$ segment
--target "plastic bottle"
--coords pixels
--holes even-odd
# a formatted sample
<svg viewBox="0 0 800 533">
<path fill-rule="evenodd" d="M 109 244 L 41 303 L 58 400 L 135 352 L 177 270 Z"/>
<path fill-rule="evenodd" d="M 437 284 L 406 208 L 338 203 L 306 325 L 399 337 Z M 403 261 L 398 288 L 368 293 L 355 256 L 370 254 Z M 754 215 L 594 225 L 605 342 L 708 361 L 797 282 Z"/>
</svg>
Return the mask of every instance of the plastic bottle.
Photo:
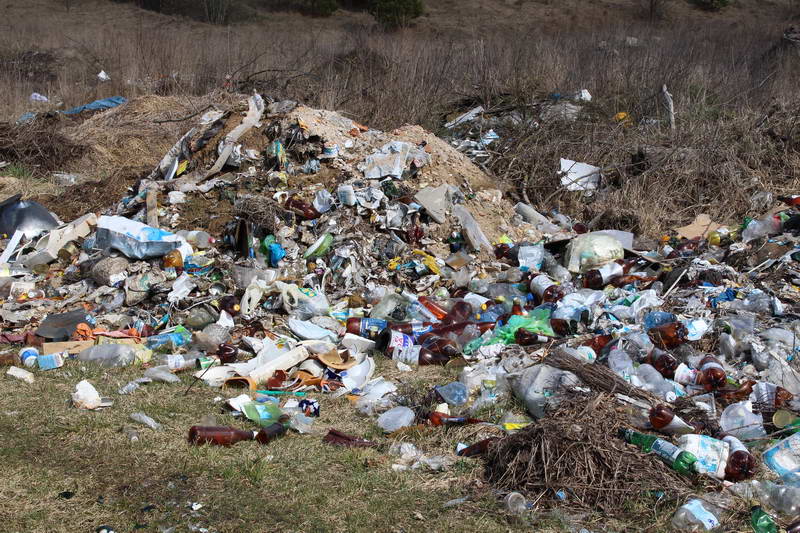
<svg viewBox="0 0 800 533">
<path fill-rule="evenodd" d="M 769 514 L 765 512 L 761 506 L 755 506 L 751 508 L 751 523 L 754 533 L 778 533 L 778 528 L 776 522 Z"/>
<path fill-rule="evenodd" d="M 463 300 L 456 300 L 445 317 L 441 321 L 443 325 L 462 323 L 471 321 L 474 316 L 472 305 L 470 303 Z"/>
<path fill-rule="evenodd" d="M 779 485 L 769 481 L 754 480 L 750 482 L 754 490 L 762 505 L 766 505 L 771 508 L 790 517 L 796 517 L 800 515 L 800 487 L 792 487 L 784 485 Z"/>
<path fill-rule="evenodd" d="M 176 233 L 182 237 L 195 248 L 201 250 L 210 248 L 216 241 L 209 233 L 200 230 L 192 231 L 181 230 Z"/>
<path fill-rule="evenodd" d="M 709 355 L 700 360 L 698 364 L 698 372 L 696 377 L 695 384 L 703 386 L 706 391 L 716 390 L 724 387 L 727 382 L 727 375 L 720 361 L 714 357 Z"/>
<path fill-rule="evenodd" d="M 283 205 L 287 210 L 291 211 L 300 218 L 306 220 L 311 220 L 321 217 L 320 213 L 309 203 L 296 196 L 290 196 Z"/>
<path fill-rule="evenodd" d="M 742 232 L 742 241 L 746 243 L 753 240 L 780 233 L 782 228 L 783 223 L 779 215 L 772 215 L 774 216 L 769 216 L 762 220 L 752 220 Z"/>
<path fill-rule="evenodd" d="M 568 293 L 564 286 L 558 285 L 546 275 L 540 274 L 532 279 L 530 283 L 530 291 L 537 296 L 539 302 L 555 302 L 560 300 Z"/>
<path fill-rule="evenodd" d="M 470 457 L 481 456 L 487 454 L 492 444 L 500 440 L 500 437 L 490 437 L 469 446 L 457 452 L 457 456 Z"/>
<path fill-rule="evenodd" d="M 725 479 L 732 482 L 738 482 L 753 476 L 756 469 L 756 462 L 754 457 L 747 449 L 740 440 L 732 436 L 725 436 L 722 440 L 729 445 L 730 451 L 725 469 Z"/>
<path fill-rule="evenodd" d="M 400 294 L 400 288 L 398 290 L 388 293 L 381 299 L 379 303 L 374 306 L 370 312 L 370 318 L 375 318 L 390 321 L 402 322 L 406 317 L 405 309 L 409 301 Z"/>
<path fill-rule="evenodd" d="M 542 270 L 552 278 L 561 283 L 562 285 L 571 281 L 572 280 L 572 276 L 568 269 L 559 263 L 549 251 L 545 250 L 542 266 Z"/>
<path fill-rule="evenodd" d="M 677 347 L 687 341 L 688 330 L 684 324 L 680 322 L 674 322 L 652 328 L 647 332 L 653 344 L 662 349 L 669 350 Z"/>
<path fill-rule="evenodd" d="M 619 437 L 629 443 L 637 446 L 643 451 L 647 453 L 653 452 L 674 470 L 681 474 L 688 475 L 694 472 L 694 464 L 698 461 L 694 455 L 679 448 L 673 444 L 663 439 L 650 435 L 644 434 L 628 429 L 619 429 Z"/>
<path fill-rule="evenodd" d="M 347 319 L 345 326 L 346 332 L 366 338 L 375 340 L 382 331 L 388 327 L 388 323 L 384 320 L 375 318 L 366 318 L 352 317 Z"/>
<path fill-rule="evenodd" d="M 446 317 L 448 313 L 448 311 L 442 307 L 432 299 L 426 296 L 420 296 L 418 300 L 428 311 L 432 313 L 435 318 L 440 321 Z"/>
<path fill-rule="evenodd" d="M 130 419 L 134 421 L 142 424 L 154 430 L 159 430 L 163 427 L 160 424 L 146 414 L 142 412 L 137 412 L 130 415 Z"/>
<path fill-rule="evenodd" d="M 666 379 L 674 379 L 676 370 L 679 364 L 678 360 L 669 353 L 657 348 L 652 349 L 645 358 L 645 362 L 653 367 Z"/>
<path fill-rule="evenodd" d="M 652 392 L 658 397 L 670 402 L 676 400 L 676 395 L 673 386 L 665 380 L 665 379 L 655 368 L 648 364 L 641 364 L 636 370 L 636 376 L 644 389 Z M 661 428 L 653 424 L 656 429 Z"/>
<path fill-rule="evenodd" d="M 133 363 L 136 357 L 136 350 L 130 346 L 121 344 L 100 344 L 86 349 L 79 353 L 76 357 L 79 361 L 94 363 L 106 368 L 127 366 Z"/>
<path fill-rule="evenodd" d="M 649 421 L 654 428 L 667 434 L 676 435 L 692 433 L 701 431 L 702 427 L 693 426 L 686 422 L 680 417 L 675 414 L 670 408 L 664 405 L 658 405 L 650 409 L 649 416 Z"/>
<path fill-rule="evenodd" d="M 607 264 L 598 269 L 589 270 L 584 274 L 583 281 L 583 287 L 598 290 L 602 289 L 611 282 L 611 280 L 620 276 L 627 274 L 636 266 L 640 259 L 631 259 L 627 260 L 619 259 Z"/>
<path fill-rule="evenodd" d="M 718 508 L 698 499 L 691 499 L 687 503 L 680 507 L 673 517 L 671 522 L 674 528 L 681 531 L 710 531 L 716 529 L 720 524 L 720 517 L 718 513 Z"/>
<path fill-rule="evenodd" d="M 189 443 L 196 445 L 208 444 L 226 446 L 230 446 L 239 442 L 250 440 L 254 440 L 258 432 L 252 431 L 240 430 L 232 427 L 212 426 L 192 426 L 189 431 L 188 438 Z"/>
<path fill-rule="evenodd" d="M 457 357 L 461 355 L 460 349 L 453 340 L 437 334 L 433 332 L 429 332 L 419 337 L 418 342 L 424 348 L 434 354 L 447 356 L 449 358 Z"/>
<path fill-rule="evenodd" d="M 169 252 L 163 256 L 162 263 L 163 268 L 174 268 L 177 273 L 183 272 L 184 261 L 181 253 L 178 249 L 174 249 Z"/>
<path fill-rule="evenodd" d="M 429 423 L 434 426 L 458 426 L 481 423 L 486 422 L 479 419 L 465 417 L 453 416 L 436 411 L 432 411 L 428 416 Z"/>
</svg>

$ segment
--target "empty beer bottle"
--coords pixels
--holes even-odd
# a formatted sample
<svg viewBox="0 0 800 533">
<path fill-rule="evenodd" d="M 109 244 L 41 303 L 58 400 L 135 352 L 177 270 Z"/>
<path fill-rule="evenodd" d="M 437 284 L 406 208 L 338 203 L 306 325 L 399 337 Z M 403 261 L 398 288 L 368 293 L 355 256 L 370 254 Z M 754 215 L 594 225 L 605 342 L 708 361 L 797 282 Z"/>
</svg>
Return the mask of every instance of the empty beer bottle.
<svg viewBox="0 0 800 533">
<path fill-rule="evenodd" d="M 258 432 L 253 431 L 241 430 L 232 427 L 214 426 L 192 426 L 189 431 L 188 439 L 189 443 L 197 445 L 208 444 L 226 446 L 230 446 L 239 442 L 249 440 L 253 440 Z"/>
<path fill-rule="evenodd" d="M 432 411 L 428 416 L 428 420 L 432 426 L 458 426 L 472 424 L 482 423 L 485 421 L 478 419 L 465 417 L 453 416 L 436 411 Z"/>
<path fill-rule="evenodd" d="M 285 434 L 288 428 L 289 417 L 286 415 L 281 415 L 278 420 L 278 421 L 263 428 L 255 434 L 255 440 L 262 444 L 266 444 L 279 437 Z"/>
<path fill-rule="evenodd" d="M 653 366 L 665 379 L 674 379 L 675 371 L 679 364 L 678 360 L 669 353 L 654 347 L 646 357 L 644 362 Z"/>
<path fill-rule="evenodd" d="M 449 358 L 457 357 L 461 355 L 461 351 L 455 341 L 432 332 L 421 335 L 418 341 L 421 346 L 435 354 L 445 355 Z"/>
<path fill-rule="evenodd" d="M 732 436 L 725 436 L 722 440 L 728 444 L 730 449 L 727 463 L 725 469 L 725 479 L 732 482 L 738 482 L 746 479 L 750 477 L 754 474 L 756 467 L 756 462 L 754 457 L 743 444 L 740 440 Z"/>
<path fill-rule="evenodd" d="M 668 434 L 677 435 L 681 434 L 698 433 L 703 430 L 703 425 L 698 423 L 688 423 L 678 416 L 668 407 L 664 405 L 657 405 L 650 410 L 649 415 L 649 420 L 653 428 Z"/>
<path fill-rule="evenodd" d="M 484 439 L 457 452 L 457 456 L 470 457 L 480 456 L 487 454 L 492 444 L 499 440 L 499 437 L 489 437 L 491 438 Z"/>
<path fill-rule="evenodd" d="M 702 385 L 708 391 L 716 390 L 724 387 L 727 381 L 727 375 L 720 361 L 714 357 L 709 355 L 700 360 L 698 367 L 698 372 L 696 382 L 697 385 Z"/>
<path fill-rule="evenodd" d="M 441 319 L 443 325 L 468 322 L 473 318 L 473 310 L 472 306 L 469 302 L 462 300 L 458 300 L 453 305 L 447 315 Z"/>
<path fill-rule="evenodd" d="M 321 217 L 320 213 L 313 207 L 313 205 L 303 200 L 297 196 L 291 196 L 286 201 L 284 205 L 285 208 L 304 220 L 311 220 Z"/>
<path fill-rule="evenodd" d="M 546 343 L 553 339 L 550 337 L 534 333 L 523 328 L 518 328 L 515 333 L 515 343 L 521 346 L 528 346 Z"/>
<path fill-rule="evenodd" d="M 673 322 L 652 328 L 648 331 L 648 335 L 655 346 L 666 350 L 675 348 L 687 341 L 688 330 L 684 324 L 680 322 Z"/>
<path fill-rule="evenodd" d="M 647 453 L 653 452 L 669 466 L 677 472 L 684 475 L 688 475 L 695 472 L 694 466 L 698 459 L 692 454 L 663 439 L 650 435 L 644 434 L 628 429 L 619 429 L 618 436 L 627 442 L 636 445 L 643 451 Z"/>
<path fill-rule="evenodd" d="M 566 289 L 562 286 L 557 284 L 546 275 L 540 274 L 532 279 L 530 283 L 530 292 L 537 296 L 540 303 L 549 302 L 555 302 L 561 300 L 567 293 Z"/>
<path fill-rule="evenodd" d="M 605 265 L 598 269 L 590 270 L 584 274 L 583 281 L 583 287 L 597 290 L 601 289 L 610 283 L 612 279 L 625 275 L 633 269 L 640 260 L 638 259 L 630 259 L 628 260 L 620 259 Z"/>
<path fill-rule="evenodd" d="M 345 327 L 346 327 L 346 332 L 369 339 L 375 340 L 382 331 L 387 328 L 388 324 L 385 320 L 373 318 L 364 318 L 352 317 L 347 319 Z"/>
</svg>

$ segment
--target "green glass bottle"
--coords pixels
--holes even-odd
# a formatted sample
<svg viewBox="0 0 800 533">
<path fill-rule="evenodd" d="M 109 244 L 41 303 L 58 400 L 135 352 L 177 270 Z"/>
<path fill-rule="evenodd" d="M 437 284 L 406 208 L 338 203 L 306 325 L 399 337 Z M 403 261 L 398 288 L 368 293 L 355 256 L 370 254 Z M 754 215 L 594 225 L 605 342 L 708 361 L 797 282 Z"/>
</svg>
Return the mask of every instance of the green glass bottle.
<svg viewBox="0 0 800 533">
<path fill-rule="evenodd" d="M 627 429 L 619 429 L 619 436 L 627 442 L 637 445 L 643 451 L 647 453 L 653 452 L 657 455 L 674 470 L 683 475 L 689 475 L 695 473 L 694 466 L 698 459 L 692 454 L 678 447 L 666 440 L 654 436 L 641 433 Z"/>
<path fill-rule="evenodd" d="M 771 515 L 765 512 L 761 506 L 755 506 L 751 508 L 751 525 L 755 533 L 778 533 L 778 527 Z"/>
</svg>

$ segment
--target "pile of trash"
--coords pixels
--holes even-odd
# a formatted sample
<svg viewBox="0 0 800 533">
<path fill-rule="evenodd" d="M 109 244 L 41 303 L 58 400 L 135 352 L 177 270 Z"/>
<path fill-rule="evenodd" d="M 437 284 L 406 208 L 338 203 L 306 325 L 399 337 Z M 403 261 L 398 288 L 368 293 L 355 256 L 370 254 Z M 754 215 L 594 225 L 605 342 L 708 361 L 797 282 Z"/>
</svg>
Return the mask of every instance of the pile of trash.
<svg viewBox="0 0 800 533">
<path fill-rule="evenodd" d="M 485 457 L 488 479 L 503 489 L 523 492 L 510 499 L 525 513 L 527 496 L 542 505 L 574 505 L 611 511 L 618 499 L 656 490 L 674 500 L 707 490 L 682 504 L 672 523 L 681 530 L 713 530 L 726 522 L 730 498 L 760 506 L 751 513 L 761 532 L 800 520 L 800 392 L 797 243 L 800 197 L 781 198 L 783 205 L 739 227 L 724 227 L 703 216 L 656 243 L 613 228 L 589 232 L 584 224 L 561 214 L 547 217 L 526 203 L 510 204 L 492 180 L 455 148 L 418 127 L 407 126 L 391 132 L 376 131 L 333 112 L 311 109 L 290 101 L 268 102 L 254 93 L 244 114 L 214 107 L 200 114 L 153 170 L 115 204 L 64 223 L 42 205 L 14 196 L 0 203 L 0 305 L 2 360 L 7 375 L 33 384 L 37 375 L 80 363 L 110 368 L 142 365 L 144 375 L 114 392 L 131 395 L 151 381 L 200 383 L 230 392 L 224 406 L 233 415 L 250 419 L 256 432 L 222 426 L 186 428 L 192 444 L 231 445 L 246 439 L 268 444 L 287 432 L 313 433 L 321 402 L 311 396 L 348 397 L 357 412 L 373 418 L 390 439 L 421 426 L 475 426 L 489 437 L 462 444 L 448 456 L 432 456 L 408 443 L 393 445 L 394 469 L 445 469 L 460 458 Z M 394 381 L 375 374 L 380 357 L 406 373 L 428 364 L 460 369 L 459 380 L 440 384 L 428 393 L 427 409 L 413 409 Z M 100 409 L 114 404 L 89 382 L 81 381 L 72 397 L 77 409 Z M 527 416 L 506 413 L 496 421 L 479 418 L 513 395 L 525 405 Z M 331 429 L 323 439 L 334 446 L 372 447 L 379 443 Z M 568 160 L 564 173 L 570 183 L 588 180 L 594 174 Z M 208 195 L 232 201 L 230 212 L 216 210 Z M 216 220 L 214 225 L 183 229 L 186 220 Z M 144 413 L 136 413 L 138 423 L 159 425 Z"/>
</svg>

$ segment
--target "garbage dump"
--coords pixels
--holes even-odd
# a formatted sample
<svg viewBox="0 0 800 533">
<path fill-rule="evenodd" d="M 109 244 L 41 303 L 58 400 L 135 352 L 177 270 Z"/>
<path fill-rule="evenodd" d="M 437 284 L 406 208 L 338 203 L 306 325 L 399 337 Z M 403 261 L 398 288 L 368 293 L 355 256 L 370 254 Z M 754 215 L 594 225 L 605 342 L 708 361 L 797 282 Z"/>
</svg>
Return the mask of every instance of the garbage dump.
<svg viewBox="0 0 800 533">
<path fill-rule="evenodd" d="M 612 227 L 589 232 L 583 221 L 540 213 L 532 205 L 511 201 L 469 158 L 480 162 L 493 130 L 466 132 L 455 147 L 416 126 L 383 133 L 332 112 L 252 94 L 237 111 L 213 109 L 197 117 L 151 172 L 105 210 L 62 221 L 39 203 L 9 197 L 1 203 L 0 287 L 4 373 L 27 388 L 43 373 L 63 372 L 79 365 L 142 368 L 142 377 L 116 390 L 120 398 L 158 381 L 177 388 L 214 387 L 225 395 L 226 421 L 175 429 L 141 411 L 124 420 L 126 436 L 137 442 L 148 427 L 194 446 L 264 446 L 278 446 L 287 438 L 319 439 L 334 446 L 384 449 L 394 470 L 447 470 L 457 461 L 482 461 L 487 481 L 499 491 L 498 504 L 516 515 L 566 505 L 616 515 L 627 511 L 619 502 L 637 496 L 680 531 L 724 531 L 737 520 L 759 531 L 800 531 L 800 327 L 798 320 L 800 196 L 785 197 L 762 217 L 733 226 L 693 224 L 653 243 Z M 355 435 L 315 425 L 322 399 L 346 396 L 361 415 L 371 417 L 382 435 Z M 457 426 L 473 426 L 472 438 L 447 455 L 433 455 L 401 438 L 420 428 L 443 432 Z M 442 366 L 442 382 L 417 398 L 377 370 L 379 361 L 410 374 L 425 366 Z M 85 381 L 70 384 L 75 408 L 114 410 L 114 390 Z M 564 176 L 583 168 L 573 182 L 590 189 L 603 186 L 598 167 L 562 159 Z M 234 209 L 220 220 L 212 205 L 192 203 L 212 190 L 232 198 Z M 446 126 L 474 128 L 482 111 L 475 109 Z M 514 396 L 527 413 L 493 412 Z M 577 106 L 548 107 L 538 119 L 572 113 Z M 236 416 L 251 429 L 235 427 Z"/>
</svg>

